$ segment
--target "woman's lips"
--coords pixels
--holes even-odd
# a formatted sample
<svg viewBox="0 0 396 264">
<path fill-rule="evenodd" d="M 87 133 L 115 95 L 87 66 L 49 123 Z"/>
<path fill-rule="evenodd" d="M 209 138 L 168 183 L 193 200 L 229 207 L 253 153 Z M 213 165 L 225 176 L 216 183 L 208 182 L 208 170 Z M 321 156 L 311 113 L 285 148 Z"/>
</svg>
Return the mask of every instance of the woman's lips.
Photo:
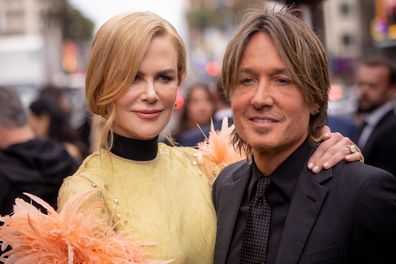
<svg viewBox="0 0 396 264">
<path fill-rule="evenodd" d="M 139 118 L 148 120 L 152 120 L 158 118 L 160 115 L 162 111 L 160 110 L 142 110 L 138 111 L 135 111 L 135 112 Z"/>
</svg>

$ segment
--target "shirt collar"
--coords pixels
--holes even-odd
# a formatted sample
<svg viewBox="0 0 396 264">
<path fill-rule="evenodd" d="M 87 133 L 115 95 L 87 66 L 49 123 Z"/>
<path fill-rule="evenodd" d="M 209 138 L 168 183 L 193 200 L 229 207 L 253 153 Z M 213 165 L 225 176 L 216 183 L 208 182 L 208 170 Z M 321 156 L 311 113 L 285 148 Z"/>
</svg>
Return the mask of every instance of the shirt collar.
<svg viewBox="0 0 396 264">
<path fill-rule="evenodd" d="M 271 183 L 277 186 L 290 200 L 292 199 L 299 175 L 307 162 L 310 155 L 311 145 L 307 139 L 270 175 L 266 177 L 271 177 Z M 264 177 L 257 167 L 253 159 L 252 166 L 252 176 L 249 185 L 249 190 L 248 194 L 249 200 L 254 197 L 255 187 L 256 183 L 259 177 Z"/>
<path fill-rule="evenodd" d="M 379 121 L 380 121 L 383 116 L 394 108 L 394 104 L 393 101 L 391 101 L 387 103 L 378 108 L 368 115 L 365 119 L 366 124 L 372 127 L 375 127 Z"/>
</svg>

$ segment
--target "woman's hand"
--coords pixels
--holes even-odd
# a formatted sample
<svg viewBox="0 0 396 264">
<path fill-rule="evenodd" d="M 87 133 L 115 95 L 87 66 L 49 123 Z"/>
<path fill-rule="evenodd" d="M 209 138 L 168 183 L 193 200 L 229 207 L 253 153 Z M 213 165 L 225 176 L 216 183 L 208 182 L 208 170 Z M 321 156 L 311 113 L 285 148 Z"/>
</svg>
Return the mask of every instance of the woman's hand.
<svg viewBox="0 0 396 264">
<path fill-rule="evenodd" d="M 321 142 L 317 149 L 311 157 L 308 163 L 308 168 L 315 173 L 319 173 L 322 169 L 326 169 L 330 168 L 334 166 L 341 161 L 344 160 L 351 162 L 352 161 L 359 161 L 363 162 L 364 158 L 361 152 L 357 146 L 348 138 L 337 132 L 335 133 L 331 133 L 330 128 L 326 126 L 324 126 L 321 131 Z"/>
</svg>

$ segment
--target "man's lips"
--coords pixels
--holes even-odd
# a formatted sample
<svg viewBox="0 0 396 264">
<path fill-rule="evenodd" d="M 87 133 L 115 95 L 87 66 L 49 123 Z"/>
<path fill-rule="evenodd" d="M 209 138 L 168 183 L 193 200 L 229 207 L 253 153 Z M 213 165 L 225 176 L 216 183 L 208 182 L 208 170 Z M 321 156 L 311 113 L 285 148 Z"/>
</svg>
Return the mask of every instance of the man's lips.
<svg viewBox="0 0 396 264">
<path fill-rule="evenodd" d="M 269 124 L 279 122 L 279 119 L 273 117 L 263 116 L 252 116 L 247 119 L 250 121 L 256 123 L 265 123 L 263 124 L 267 123 Z"/>
</svg>

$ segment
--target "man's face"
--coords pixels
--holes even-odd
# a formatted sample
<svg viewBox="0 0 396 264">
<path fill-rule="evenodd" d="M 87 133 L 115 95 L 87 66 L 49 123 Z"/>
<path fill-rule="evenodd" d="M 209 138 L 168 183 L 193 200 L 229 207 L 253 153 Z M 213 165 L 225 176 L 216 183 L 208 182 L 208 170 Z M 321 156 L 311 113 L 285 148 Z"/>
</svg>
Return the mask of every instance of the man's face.
<svg viewBox="0 0 396 264">
<path fill-rule="evenodd" d="M 249 42 L 244 52 L 238 71 L 236 82 L 232 88 L 231 103 L 235 127 L 240 137 L 253 148 L 253 154 L 260 153 L 269 153 L 278 154 L 285 151 L 289 154 L 297 148 L 306 138 L 308 134 L 309 122 L 310 114 L 313 109 L 304 99 L 302 94 L 300 88 L 295 85 L 273 41 L 269 35 L 261 32 L 255 34 Z"/>
<path fill-rule="evenodd" d="M 358 68 L 357 75 L 357 85 L 359 93 L 359 107 L 358 112 L 365 112 L 369 113 L 387 102 L 392 99 L 394 93 L 394 89 L 389 86 L 389 70 L 384 66 L 369 66 L 363 65 Z"/>
</svg>

